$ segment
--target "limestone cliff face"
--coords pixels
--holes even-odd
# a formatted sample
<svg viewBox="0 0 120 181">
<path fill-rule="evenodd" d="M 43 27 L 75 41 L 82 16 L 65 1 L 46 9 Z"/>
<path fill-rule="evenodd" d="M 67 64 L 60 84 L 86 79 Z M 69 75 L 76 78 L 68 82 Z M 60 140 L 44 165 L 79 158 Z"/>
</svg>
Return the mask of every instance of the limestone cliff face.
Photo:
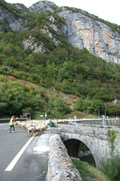
<svg viewBox="0 0 120 181">
<path fill-rule="evenodd" d="M 92 14 L 90 17 L 84 14 L 84 11 L 79 11 L 75 9 L 74 8 L 75 12 L 71 10 L 66 7 L 63 7 L 58 10 L 58 15 L 65 18 L 66 22 L 61 28 L 61 33 L 64 34 L 68 41 L 74 46 L 80 49 L 85 48 L 94 55 L 98 57 L 100 57 L 108 61 L 108 62 L 112 62 L 120 64 L 120 35 L 117 31 L 113 31 L 111 27 L 110 27 L 106 24 L 100 21 L 95 20 L 92 16 Z M 58 8 L 53 2 L 53 4 L 50 2 L 40 1 L 29 8 L 35 12 L 42 12 L 46 13 L 49 12 L 53 12 L 54 8 L 52 7 L 56 7 Z"/>
<path fill-rule="evenodd" d="M 16 32 L 23 30 L 27 23 L 27 18 L 26 20 L 22 18 L 18 17 L 17 16 L 17 15 L 5 7 L 1 5 L 0 6 L 0 32 L 5 32 L 9 31 Z M 20 8 L 20 5 L 18 5 L 20 4 L 16 5 L 16 8 Z M 21 7 L 22 8 L 25 6 L 23 5 Z"/>
<path fill-rule="evenodd" d="M 30 10 L 34 12 L 34 13 L 39 12 L 45 13 L 50 12 L 54 12 L 54 7 L 57 7 L 56 4 L 52 3 L 54 2 L 47 1 L 49 2 L 45 1 L 38 1 L 38 2 L 34 4 L 31 6 L 30 5 Z"/>
<path fill-rule="evenodd" d="M 61 12 L 58 14 L 66 19 L 66 24 L 61 28 L 61 32 L 64 33 L 64 34 L 70 43 L 74 46 L 80 49 L 85 48 L 89 51 L 96 56 L 100 57 L 110 62 L 112 62 L 120 64 L 120 34 L 117 32 L 113 32 L 111 28 L 107 25 L 106 24 L 99 21 L 96 21 L 91 18 L 88 17 L 79 12 L 73 12 L 64 8 L 63 7 Z"/>
<path fill-rule="evenodd" d="M 74 46 L 80 49 L 85 48 L 94 55 L 98 57 L 100 57 L 108 61 L 109 62 L 113 62 L 119 64 L 120 64 L 120 35 L 117 31 L 113 31 L 111 27 L 101 21 L 96 20 L 91 16 L 95 17 L 94 16 L 89 14 L 85 14 L 83 10 L 74 9 L 66 8 L 68 7 L 63 7 L 59 8 L 53 3 L 49 1 L 40 1 L 37 3 L 32 5 L 29 9 L 30 10 L 34 13 L 40 12 L 45 13 L 56 13 L 60 16 L 64 18 L 65 18 L 65 23 L 61 24 L 61 29 L 55 25 L 60 23 L 58 22 L 54 22 L 56 21 L 52 15 L 48 17 L 53 17 L 53 21 L 49 18 L 50 21 L 49 26 L 50 27 L 59 35 L 64 34 L 68 41 Z M 26 26 L 29 31 L 29 26 L 28 22 L 29 20 L 21 18 L 23 16 L 16 16 L 15 13 L 0 4 L 0 31 L 4 32 L 8 31 L 17 32 L 23 30 Z M 48 28 L 46 28 L 48 25 L 40 29 L 45 33 L 52 39 L 56 46 L 60 43 L 59 42 L 54 36 L 54 32 L 53 34 L 50 33 Z M 16 4 L 16 7 L 19 11 L 21 13 L 28 10 L 25 6 L 20 4 Z"/>
</svg>

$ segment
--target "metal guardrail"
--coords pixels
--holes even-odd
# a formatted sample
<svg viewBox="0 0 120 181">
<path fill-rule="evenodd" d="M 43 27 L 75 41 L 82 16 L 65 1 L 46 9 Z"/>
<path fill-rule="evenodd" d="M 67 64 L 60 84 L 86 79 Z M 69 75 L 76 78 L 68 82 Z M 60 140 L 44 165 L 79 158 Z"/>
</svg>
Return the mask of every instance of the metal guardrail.
<svg viewBox="0 0 120 181">
<path fill-rule="evenodd" d="M 8 123 L 10 120 L 10 118 L 3 118 L 5 119 L 0 119 L 0 123 Z M 25 118 L 17 118 L 14 120 L 19 121 L 27 121 L 29 119 Z"/>
</svg>

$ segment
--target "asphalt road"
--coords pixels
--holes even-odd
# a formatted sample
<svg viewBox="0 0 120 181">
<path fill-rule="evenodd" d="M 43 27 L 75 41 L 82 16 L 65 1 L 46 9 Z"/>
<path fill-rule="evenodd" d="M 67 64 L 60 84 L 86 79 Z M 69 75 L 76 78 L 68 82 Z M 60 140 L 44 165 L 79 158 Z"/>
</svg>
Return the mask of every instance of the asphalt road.
<svg viewBox="0 0 120 181">
<path fill-rule="evenodd" d="M 9 128 L 8 123 L 6 124 L 0 124 L 0 181 L 45 181 L 47 169 L 48 161 L 48 155 L 44 153 L 42 154 L 37 153 L 33 151 L 33 149 L 35 146 L 39 138 L 39 136 L 35 136 L 31 142 L 20 157 L 12 169 L 8 171 L 7 169 L 9 165 L 11 162 L 23 147 L 23 146 L 32 138 L 27 136 L 26 130 L 22 129 L 18 127 L 15 127 L 16 131 L 15 133 L 9 133 Z"/>
</svg>

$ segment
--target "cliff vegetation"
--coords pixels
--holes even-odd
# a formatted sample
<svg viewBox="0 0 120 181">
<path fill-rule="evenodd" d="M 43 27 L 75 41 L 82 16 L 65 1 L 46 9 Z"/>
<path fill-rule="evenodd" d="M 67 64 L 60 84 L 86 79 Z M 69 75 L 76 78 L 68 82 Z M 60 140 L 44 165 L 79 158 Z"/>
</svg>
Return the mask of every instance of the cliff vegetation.
<svg viewBox="0 0 120 181">
<path fill-rule="evenodd" d="M 4 32 L 0 32 L 0 99 L 0 117 L 14 115 L 18 116 L 24 112 L 31 112 L 34 117 L 46 112 L 47 112 L 50 118 L 60 118 L 69 117 L 75 113 L 78 113 L 79 117 L 83 113 L 87 114 L 100 115 L 106 111 L 108 116 L 120 116 L 120 65 L 113 63 L 109 63 L 104 60 L 89 53 L 85 48 L 81 50 L 72 46 L 67 40 L 64 35 L 60 34 L 52 27 L 56 27 L 59 29 L 60 25 L 65 22 L 64 18 L 59 17 L 54 11 L 47 14 L 43 13 L 33 13 L 29 11 L 29 22 L 24 30 L 17 32 L 12 32 L 8 29 Z M 0 4 L 6 8 L 17 16 L 24 17 L 17 9 L 15 5 L 11 5 L 7 4 L 2 0 Z M 50 17 L 53 17 L 54 21 L 54 26 L 50 26 L 51 22 Z M 115 99 L 119 100 L 117 104 L 112 103 Z M 46 30 L 49 33 L 45 33 Z M 24 13 L 26 19 L 25 11 Z"/>
</svg>

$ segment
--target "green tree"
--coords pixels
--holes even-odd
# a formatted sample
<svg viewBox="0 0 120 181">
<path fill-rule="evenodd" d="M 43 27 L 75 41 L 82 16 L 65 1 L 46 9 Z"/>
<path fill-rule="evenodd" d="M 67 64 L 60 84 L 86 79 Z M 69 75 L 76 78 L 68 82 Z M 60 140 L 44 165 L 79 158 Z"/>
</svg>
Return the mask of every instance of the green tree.
<svg viewBox="0 0 120 181">
<path fill-rule="evenodd" d="M 117 156 L 113 156 L 112 158 L 107 159 L 107 160 L 103 165 L 103 170 L 102 170 L 107 176 L 108 174 L 108 176 L 111 180 L 118 181 L 119 181 L 120 175 L 120 155 L 115 155 Z"/>
</svg>

